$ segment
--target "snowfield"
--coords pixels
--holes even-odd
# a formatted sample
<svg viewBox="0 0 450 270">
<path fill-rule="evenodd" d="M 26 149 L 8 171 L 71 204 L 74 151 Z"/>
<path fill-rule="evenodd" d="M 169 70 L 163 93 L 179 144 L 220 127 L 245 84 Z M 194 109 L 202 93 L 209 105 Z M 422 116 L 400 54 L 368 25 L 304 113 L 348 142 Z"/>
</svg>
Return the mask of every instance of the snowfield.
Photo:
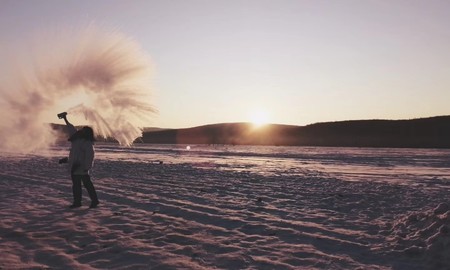
<svg viewBox="0 0 450 270">
<path fill-rule="evenodd" d="M 65 167 L 56 161 L 68 153 L 67 146 L 56 147 L 50 150 L 32 154 L 0 153 L 0 269 L 450 269 L 450 150 L 287 147 L 227 146 L 198 146 L 150 145 L 141 145 L 125 148 L 112 144 L 97 144 L 93 179 L 100 201 L 99 208 L 90 209 L 87 193 L 83 190 L 83 208 L 67 209 L 71 202 L 71 182 Z"/>
</svg>

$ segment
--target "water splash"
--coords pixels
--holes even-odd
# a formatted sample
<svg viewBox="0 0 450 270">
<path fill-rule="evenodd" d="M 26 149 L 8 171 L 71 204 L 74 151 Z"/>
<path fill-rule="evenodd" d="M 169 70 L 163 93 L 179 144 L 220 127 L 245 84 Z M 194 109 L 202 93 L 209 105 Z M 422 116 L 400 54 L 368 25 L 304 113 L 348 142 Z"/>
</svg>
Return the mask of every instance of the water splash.
<svg viewBox="0 0 450 270">
<path fill-rule="evenodd" d="M 2 98 L 0 112 L 4 117 L 0 124 L 0 146 L 2 150 L 27 152 L 47 147 L 55 142 L 56 136 L 47 123 L 56 121 L 56 111 L 51 111 L 58 107 L 68 111 L 69 116 L 83 116 L 89 125 L 93 127 L 96 133 L 104 137 L 113 137 L 123 145 L 129 145 L 142 134 L 141 128 L 147 125 L 156 111 L 150 104 L 150 82 L 152 71 L 149 59 L 136 42 L 117 31 L 102 31 L 93 25 L 79 31 L 48 35 L 39 38 L 45 42 L 32 44 L 32 58 L 26 59 L 15 76 L 0 86 L 0 94 Z M 55 119 L 48 119 L 49 112 L 55 113 Z"/>
</svg>

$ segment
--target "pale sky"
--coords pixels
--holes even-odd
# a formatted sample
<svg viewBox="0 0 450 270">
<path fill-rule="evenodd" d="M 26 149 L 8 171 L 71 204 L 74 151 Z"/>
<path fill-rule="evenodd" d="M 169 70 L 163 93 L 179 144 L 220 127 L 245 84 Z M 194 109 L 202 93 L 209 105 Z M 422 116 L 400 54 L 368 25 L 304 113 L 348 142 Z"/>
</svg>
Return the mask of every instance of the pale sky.
<svg viewBox="0 0 450 270">
<path fill-rule="evenodd" d="M 86 25 L 93 22 L 111 29 L 117 29 L 136 40 L 153 61 L 155 72 L 153 83 L 153 103 L 160 112 L 148 126 L 177 128 L 216 123 L 250 121 L 253 113 L 265 114 L 270 123 L 302 125 L 318 122 L 360 119 L 405 119 L 450 114 L 450 1 L 382 0 L 336 0 L 332 1 L 266 0 L 145 0 L 141 1 L 117 0 L 66 1 L 54 0 L 0 0 L 0 55 L 14 55 L 14 47 L 26 42 L 33 33 L 57 27 L 74 27 Z M 0 71 L 6 71 L 8 63 L 1 61 Z"/>
</svg>

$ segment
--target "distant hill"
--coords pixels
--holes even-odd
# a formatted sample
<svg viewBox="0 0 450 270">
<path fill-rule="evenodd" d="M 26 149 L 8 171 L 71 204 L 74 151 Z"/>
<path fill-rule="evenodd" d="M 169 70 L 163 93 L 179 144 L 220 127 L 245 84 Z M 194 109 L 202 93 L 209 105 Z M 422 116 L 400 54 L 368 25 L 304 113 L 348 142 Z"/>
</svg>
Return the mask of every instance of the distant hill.
<svg viewBox="0 0 450 270">
<path fill-rule="evenodd" d="M 152 127 L 145 127 L 144 129 L 143 127 L 143 132 L 148 132 L 159 131 L 168 130 L 168 128 L 164 128 Z"/>
<path fill-rule="evenodd" d="M 135 143 L 172 144 L 221 144 L 244 145 L 315 146 L 375 147 L 428 148 L 450 148 L 450 116 L 438 116 L 434 117 L 405 120 L 360 120 L 318 123 L 305 126 L 282 125 L 274 124 L 256 127 L 249 123 L 227 123 L 207 125 L 189 128 L 174 129 L 145 128 L 141 138 L 136 139 Z M 67 140 L 66 129 L 64 125 L 52 124 L 53 129 L 60 131 L 60 140 Z M 104 139 L 98 137 L 98 141 L 115 141 L 111 138 Z"/>
<path fill-rule="evenodd" d="M 229 123 L 208 125 L 191 128 L 144 132 L 142 138 L 142 142 L 147 143 L 172 144 L 222 144 L 245 145 L 276 145 L 299 146 L 336 146 L 359 147 L 390 147 L 433 148 L 450 148 L 450 116 L 439 116 L 435 117 L 406 120 L 360 120 L 318 123 L 305 126 L 296 126 L 272 124 L 257 128 L 248 123 Z"/>
</svg>

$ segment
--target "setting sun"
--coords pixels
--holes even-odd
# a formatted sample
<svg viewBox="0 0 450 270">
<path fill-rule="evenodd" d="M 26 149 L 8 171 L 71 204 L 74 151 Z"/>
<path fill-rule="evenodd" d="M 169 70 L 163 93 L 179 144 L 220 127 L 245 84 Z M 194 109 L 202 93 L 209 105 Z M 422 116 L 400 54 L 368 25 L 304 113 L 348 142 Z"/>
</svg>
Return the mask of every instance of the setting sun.
<svg viewBox="0 0 450 270">
<path fill-rule="evenodd" d="M 260 126 L 267 124 L 269 120 L 269 116 L 267 112 L 262 110 L 256 110 L 252 112 L 249 114 L 250 122 L 254 125 L 259 127 Z"/>
</svg>

